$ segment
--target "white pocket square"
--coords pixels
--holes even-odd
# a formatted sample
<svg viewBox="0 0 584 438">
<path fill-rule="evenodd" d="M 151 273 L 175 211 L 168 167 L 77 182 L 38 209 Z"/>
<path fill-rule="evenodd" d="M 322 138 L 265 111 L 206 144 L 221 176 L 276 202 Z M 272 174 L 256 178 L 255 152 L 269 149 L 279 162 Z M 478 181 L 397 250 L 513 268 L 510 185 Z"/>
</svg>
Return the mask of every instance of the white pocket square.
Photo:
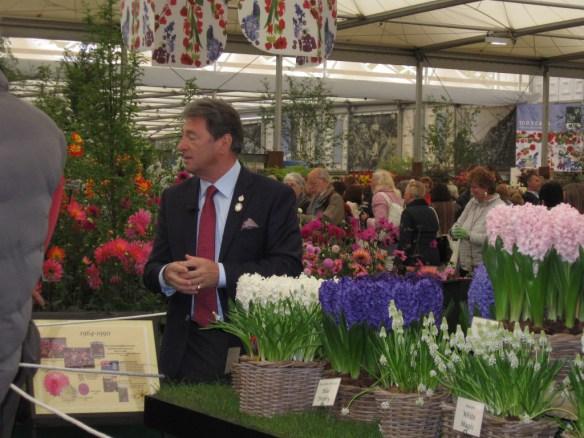
<svg viewBox="0 0 584 438">
<path fill-rule="evenodd" d="M 259 228 L 259 226 L 252 218 L 248 218 L 242 223 L 241 230 L 247 230 Z"/>
</svg>

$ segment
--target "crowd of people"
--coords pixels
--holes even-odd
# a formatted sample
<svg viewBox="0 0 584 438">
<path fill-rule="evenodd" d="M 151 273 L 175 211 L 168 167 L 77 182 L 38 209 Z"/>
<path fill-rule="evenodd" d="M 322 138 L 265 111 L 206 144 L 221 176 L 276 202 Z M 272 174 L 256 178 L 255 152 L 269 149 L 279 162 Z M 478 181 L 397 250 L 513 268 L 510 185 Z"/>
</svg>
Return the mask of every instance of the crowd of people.
<svg viewBox="0 0 584 438">
<path fill-rule="evenodd" d="M 350 175 L 333 180 L 328 172 L 321 168 L 312 169 L 305 180 L 299 173 L 288 173 L 282 181 L 293 189 L 297 199 L 297 208 L 304 222 L 320 215 L 336 225 L 354 218 L 364 227 L 373 227 L 382 219 L 386 219 L 400 229 L 398 248 L 407 254 L 406 264 L 440 265 L 451 262 L 457 264 L 460 274 L 470 274 L 482 261 L 482 251 L 486 236 L 486 218 L 489 211 L 499 205 L 522 205 L 527 202 L 551 208 L 563 202 L 568 203 L 584 214 L 584 183 L 571 183 L 563 185 L 554 180 L 545 180 L 534 170 L 524 172 L 519 179 L 522 186 L 512 186 L 501 178 L 497 171 L 479 166 L 471 166 L 468 170 L 466 181 L 458 186 L 450 179 L 436 179 L 426 176 L 417 179 L 401 178 L 396 182 L 389 171 L 380 169 L 372 173 L 369 185 L 358 184 L 354 176 Z M 457 249 L 453 257 L 453 247 Z"/>
</svg>

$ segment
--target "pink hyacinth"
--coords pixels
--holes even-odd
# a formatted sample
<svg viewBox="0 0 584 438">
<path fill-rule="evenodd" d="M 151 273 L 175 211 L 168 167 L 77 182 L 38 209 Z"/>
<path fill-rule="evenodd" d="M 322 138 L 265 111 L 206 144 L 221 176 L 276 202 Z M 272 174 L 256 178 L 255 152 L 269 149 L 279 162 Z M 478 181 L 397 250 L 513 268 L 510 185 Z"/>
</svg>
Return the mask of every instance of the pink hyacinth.
<svg viewBox="0 0 584 438">
<path fill-rule="evenodd" d="M 538 206 L 528 203 L 514 209 L 515 213 L 514 219 L 515 223 L 515 232 L 517 249 L 521 254 L 529 256 L 538 261 L 542 261 L 548 252 L 554 245 L 554 237 L 553 228 L 551 224 L 551 215 L 549 210 L 544 206 Z"/>
<path fill-rule="evenodd" d="M 561 204 L 551 209 L 550 214 L 551 218 L 550 222 L 552 231 L 554 236 L 554 246 L 557 252 L 563 260 L 572 263 L 578 259 L 581 246 L 584 246 L 584 215 L 580 214 L 576 209 L 567 204 Z"/>
<path fill-rule="evenodd" d="M 498 237 L 501 239 L 505 250 L 511 254 L 516 240 L 515 217 L 517 213 L 517 209 L 522 206 L 506 206 L 502 205 L 494 208 L 487 214 L 486 224 L 488 240 L 489 244 L 494 246 Z"/>
</svg>

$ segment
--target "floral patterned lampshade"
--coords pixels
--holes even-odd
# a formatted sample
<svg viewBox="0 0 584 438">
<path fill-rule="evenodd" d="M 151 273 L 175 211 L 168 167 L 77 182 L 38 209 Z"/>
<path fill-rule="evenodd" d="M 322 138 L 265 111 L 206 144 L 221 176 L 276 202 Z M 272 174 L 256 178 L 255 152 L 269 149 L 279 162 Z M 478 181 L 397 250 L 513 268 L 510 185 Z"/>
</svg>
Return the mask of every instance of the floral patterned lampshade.
<svg viewBox="0 0 584 438">
<path fill-rule="evenodd" d="M 336 25 L 337 7 L 336 0 L 329 0 L 320 2 L 323 7 L 322 15 L 321 13 L 319 38 L 322 42 L 324 36 L 324 44 L 320 45 L 319 50 L 316 56 L 296 56 L 296 65 L 301 67 L 304 66 L 315 66 L 321 64 L 324 59 L 328 59 L 332 53 L 334 45 L 334 41 L 336 36 Z"/>
<path fill-rule="evenodd" d="M 226 42 L 227 10 L 227 0 L 167 0 L 155 17 L 155 40 L 153 54 L 153 64 L 204 67 L 213 63 L 217 60 L 224 50 Z"/>
<path fill-rule="evenodd" d="M 120 0 L 121 30 L 124 43 L 127 47 L 138 51 L 149 50 L 152 48 L 154 41 L 155 0 Z"/>
<path fill-rule="evenodd" d="M 268 53 L 288 56 L 307 57 L 309 62 L 315 62 L 331 54 L 336 30 L 336 0 L 239 0 L 239 20 L 243 35 L 257 48 Z"/>
</svg>

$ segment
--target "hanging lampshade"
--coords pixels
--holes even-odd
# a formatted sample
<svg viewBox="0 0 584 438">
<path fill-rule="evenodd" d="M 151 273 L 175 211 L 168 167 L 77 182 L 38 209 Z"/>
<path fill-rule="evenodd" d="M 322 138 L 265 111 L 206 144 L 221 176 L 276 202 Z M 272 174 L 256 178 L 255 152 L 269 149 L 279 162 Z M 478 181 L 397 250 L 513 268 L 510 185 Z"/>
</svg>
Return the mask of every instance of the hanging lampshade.
<svg viewBox="0 0 584 438">
<path fill-rule="evenodd" d="M 154 30 L 155 4 L 155 0 L 120 0 L 121 29 L 123 41 L 125 46 L 134 50 L 139 51 L 150 50 L 154 42 Z"/>
</svg>

